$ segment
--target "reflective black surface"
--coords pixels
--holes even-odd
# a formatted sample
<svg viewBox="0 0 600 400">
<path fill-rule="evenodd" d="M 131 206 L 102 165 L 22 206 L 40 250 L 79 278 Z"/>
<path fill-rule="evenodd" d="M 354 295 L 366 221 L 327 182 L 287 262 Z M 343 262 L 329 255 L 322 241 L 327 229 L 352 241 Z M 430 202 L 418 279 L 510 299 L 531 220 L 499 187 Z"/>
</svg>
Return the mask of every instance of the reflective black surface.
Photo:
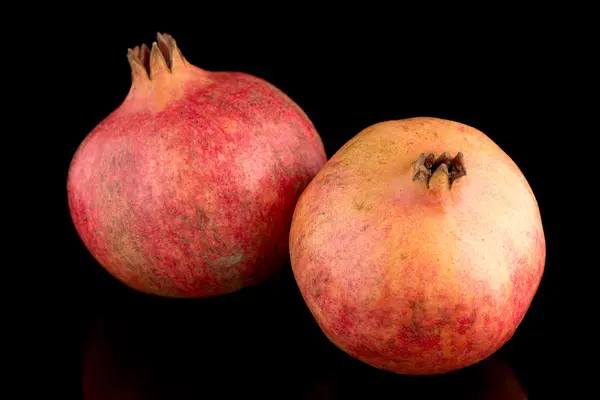
<svg viewBox="0 0 600 400">
<path fill-rule="evenodd" d="M 219 298 L 204 300 L 185 300 L 163 299 L 138 294 L 121 287 L 109 277 L 99 278 L 107 295 L 98 307 L 97 317 L 89 321 L 83 353 L 82 389 L 86 399 L 142 398 L 147 399 L 187 399 L 250 396 L 265 398 L 313 399 L 388 398 L 390 394 L 402 398 L 437 398 L 441 396 L 469 399 L 528 399 L 527 382 L 523 382 L 524 372 L 516 373 L 514 366 L 520 365 L 514 346 L 507 346 L 483 362 L 459 371 L 438 376 L 420 377 L 402 376 L 370 367 L 346 355 L 327 340 L 304 305 L 288 266 L 279 276 L 260 286 Z M 543 368 L 539 360 L 531 365 Z"/>
</svg>

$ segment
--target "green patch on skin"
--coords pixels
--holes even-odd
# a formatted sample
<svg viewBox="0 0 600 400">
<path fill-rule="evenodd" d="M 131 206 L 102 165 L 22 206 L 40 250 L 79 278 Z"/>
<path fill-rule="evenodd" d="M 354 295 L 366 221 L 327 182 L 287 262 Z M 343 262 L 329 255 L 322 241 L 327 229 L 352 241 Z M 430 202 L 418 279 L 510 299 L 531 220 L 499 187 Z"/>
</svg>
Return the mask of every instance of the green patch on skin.
<svg viewBox="0 0 600 400">
<path fill-rule="evenodd" d="M 224 256 L 212 261 L 211 264 L 217 267 L 222 268 L 230 268 L 242 263 L 245 259 L 244 255 L 241 252 L 230 256 Z"/>
<path fill-rule="evenodd" d="M 214 241 L 218 243 L 219 245 L 223 246 L 226 244 L 223 241 L 218 235 L 214 234 L 213 233 L 213 237 Z"/>
<path fill-rule="evenodd" d="M 200 207 L 196 205 L 196 223 L 195 227 L 200 230 L 203 230 L 205 226 L 208 222 L 209 218 L 205 211 Z"/>
<path fill-rule="evenodd" d="M 313 294 L 314 298 L 319 298 L 321 294 L 322 285 L 319 285 L 318 278 L 318 274 L 315 270 L 312 275 L 311 282 L 312 280 L 312 286 L 314 290 Z M 329 279 L 329 274 L 327 274 L 322 280 L 322 282 L 327 282 Z"/>
<path fill-rule="evenodd" d="M 424 327 L 418 322 L 417 313 L 418 309 L 422 307 L 422 303 L 416 301 L 412 301 L 414 302 L 411 302 L 411 308 L 412 312 L 411 321 L 412 325 L 417 336 L 426 335 L 426 332 L 424 332 Z"/>
<path fill-rule="evenodd" d="M 120 246 L 115 243 L 111 243 L 110 247 L 117 256 L 119 260 L 143 282 L 151 289 L 156 290 L 160 289 L 157 283 L 157 279 L 153 276 L 144 273 L 133 264 L 122 252 Z"/>
<path fill-rule="evenodd" d="M 301 185 L 301 182 L 299 181 L 297 181 L 294 186 L 294 195 L 298 195 L 297 194 Z"/>
<path fill-rule="evenodd" d="M 265 103 L 265 101 L 261 96 L 260 94 L 253 91 L 250 96 L 248 101 L 250 102 L 248 103 L 255 105 L 259 105 Z"/>
<path fill-rule="evenodd" d="M 419 327 L 417 327 L 416 312 L 417 304 L 416 302 L 412 302 L 411 306 L 412 314 L 411 319 L 413 327 L 416 329 Z"/>
<path fill-rule="evenodd" d="M 278 159 L 278 164 L 281 169 L 282 169 L 284 173 L 288 174 L 293 171 L 291 170 L 285 166 L 281 159 Z"/>
</svg>

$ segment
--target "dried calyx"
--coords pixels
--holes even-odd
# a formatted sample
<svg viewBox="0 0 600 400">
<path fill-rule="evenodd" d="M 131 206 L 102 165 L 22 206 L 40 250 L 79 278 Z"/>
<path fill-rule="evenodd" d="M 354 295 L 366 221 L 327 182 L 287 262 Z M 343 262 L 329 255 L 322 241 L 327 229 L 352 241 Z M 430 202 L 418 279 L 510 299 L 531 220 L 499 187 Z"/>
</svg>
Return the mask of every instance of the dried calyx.
<svg viewBox="0 0 600 400">
<path fill-rule="evenodd" d="M 447 151 L 437 157 L 434 153 L 427 154 L 422 153 L 413 165 L 413 181 L 419 180 L 426 182 L 429 187 L 430 180 L 433 174 L 439 171 L 448 176 L 448 181 L 450 185 L 459 178 L 467 174 L 463 162 L 463 155 L 460 151 L 453 159 Z"/>
<path fill-rule="evenodd" d="M 165 70 L 172 73 L 176 65 L 181 65 L 185 64 L 185 59 L 178 48 L 175 41 L 171 35 L 165 34 L 157 33 L 157 40 L 152 45 L 152 50 L 145 44 L 136 47 L 132 49 L 128 49 L 128 58 L 134 75 L 141 73 L 151 80 L 159 73 Z"/>
</svg>

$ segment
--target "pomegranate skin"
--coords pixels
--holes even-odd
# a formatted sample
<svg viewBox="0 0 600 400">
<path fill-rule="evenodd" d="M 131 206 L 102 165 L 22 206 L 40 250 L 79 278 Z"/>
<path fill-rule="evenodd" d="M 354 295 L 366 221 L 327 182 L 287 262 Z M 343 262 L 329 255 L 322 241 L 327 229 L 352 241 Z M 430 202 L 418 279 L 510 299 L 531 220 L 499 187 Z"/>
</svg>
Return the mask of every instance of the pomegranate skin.
<svg viewBox="0 0 600 400">
<path fill-rule="evenodd" d="M 441 119 L 420 117 L 379 123 L 365 129 L 345 144 L 323 167 L 301 195 L 294 213 L 290 234 L 290 251 L 293 273 L 306 304 L 326 336 L 337 346 L 352 356 L 374 367 L 403 374 L 420 375 L 444 373 L 469 366 L 491 355 L 511 337 L 526 314 L 543 274 L 546 250 L 544 233 L 537 203 L 529 184 L 515 163 L 485 134 L 464 124 Z M 424 176 L 419 167 L 427 155 L 433 152 L 440 161 L 445 151 L 454 156 L 443 165 L 436 162 Z"/>
<path fill-rule="evenodd" d="M 210 72 L 191 65 L 182 55 L 172 37 L 160 34 L 151 51 L 145 45 L 129 51 L 128 57 L 132 70 L 132 86 L 123 103 L 100 123 L 83 141 L 75 153 L 68 172 L 67 187 L 69 209 L 76 229 L 88 250 L 107 271 L 123 283 L 138 291 L 168 297 L 209 297 L 230 293 L 261 282 L 273 275 L 288 256 L 288 237 L 292 214 L 298 197 L 326 160 L 323 144 L 312 123 L 299 106 L 277 88 L 262 79 L 239 72 Z"/>
</svg>

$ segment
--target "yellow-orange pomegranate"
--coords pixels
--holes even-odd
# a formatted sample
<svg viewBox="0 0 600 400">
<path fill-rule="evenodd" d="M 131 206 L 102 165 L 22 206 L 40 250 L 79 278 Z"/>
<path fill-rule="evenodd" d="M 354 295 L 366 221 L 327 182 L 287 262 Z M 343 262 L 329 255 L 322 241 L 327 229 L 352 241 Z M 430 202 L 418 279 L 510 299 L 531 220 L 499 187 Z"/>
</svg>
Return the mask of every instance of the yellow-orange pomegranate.
<svg viewBox="0 0 600 400">
<path fill-rule="evenodd" d="M 405 374 L 436 374 L 463 368 L 490 356 L 512 336 L 528 309 L 542 277 L 545 260 L 545 239 L 537 202 L 525 177 L 509 156 L 482 132 L 460 123 L 434 118 L 411 118 L 379 123 L 365 129 L 344 145 L 324 166 L 302 194 L 295 209 L 290 236 L 290 249 L 293 272 L 306 303 L 323 331 L 334 344 L 354 357 L 378 368 Z"/>
</svg>

